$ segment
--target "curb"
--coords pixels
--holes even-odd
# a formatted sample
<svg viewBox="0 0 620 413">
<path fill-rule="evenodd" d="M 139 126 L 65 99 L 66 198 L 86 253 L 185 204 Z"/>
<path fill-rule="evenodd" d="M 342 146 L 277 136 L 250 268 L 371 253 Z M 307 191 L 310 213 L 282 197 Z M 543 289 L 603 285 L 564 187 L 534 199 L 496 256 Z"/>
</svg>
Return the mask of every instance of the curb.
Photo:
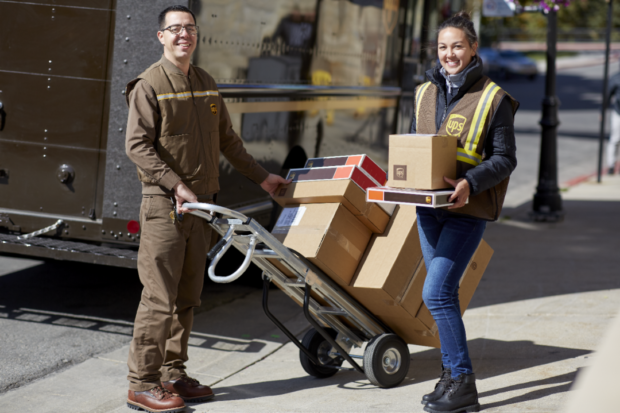
<svg viewBox="0 0 620 413">
<path fill-rule="evenodd" d="M 560 185 L 560 188 L 569 188 L 589 180 L 594 177 L 597 176 L 597 172 L 593 172 L 591 173 L 582 175 L 571 179 L 567 181 L 566 181 Z M 605 170 L 601 170 L 601 176 L 604 176 L 609 175 Z M 614 170 L 618 171 L 618 166 L 616 165 Z"/>
<path fill-rule="evenodd" d="M 597 176 L 597 172 L 591 172 L 593 173 L 586 174 L 566 181 L 560 185 L 560 188 L 569 188 L 573 186 L 575 186 L 588 180 L 595 176 Z"/>
<path fill-rule="evenodd" d="M 605 58 L 599 58 L 595 60 L 585 60 L 572 62 L 568 61 L 569 62 L 556 61 L 556 71 L 586 67 L 596 66 L 605 64 Z M 546 70 L 546 63 L 540 65 L 536 64 L 540 74 L 544 74 Z M 616 56 L 610 56 L 609 64 L 620 62 L 620 58 Z"/>
</svg>

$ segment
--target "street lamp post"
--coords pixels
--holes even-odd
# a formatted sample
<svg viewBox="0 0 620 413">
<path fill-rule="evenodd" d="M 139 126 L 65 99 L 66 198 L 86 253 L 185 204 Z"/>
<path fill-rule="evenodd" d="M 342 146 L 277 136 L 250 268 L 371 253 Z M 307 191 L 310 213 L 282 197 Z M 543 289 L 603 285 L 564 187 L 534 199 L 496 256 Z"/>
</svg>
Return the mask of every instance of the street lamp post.
<svg viewBox="0 0 620 413">
<path fill-rule="evenodd" d="M 556 95 L 556 56 L 557 34 L 557 12 L 552 8 L 548 13 L 547 44 L 547 51 L 546 55 L 547 69 L 545 84 L 545 96 L 542 102 L 542 118 L 540 122 L 542 127 L 538 185 L 533 200 L 533 210 L 531 214 L 535 221 L 559 222 L 564 218 L 564 212 L 562 208 L 562 202 L 557 181 L 557 128 L 559 124 L 558 113 L 559 100 Z"/>
</svg>

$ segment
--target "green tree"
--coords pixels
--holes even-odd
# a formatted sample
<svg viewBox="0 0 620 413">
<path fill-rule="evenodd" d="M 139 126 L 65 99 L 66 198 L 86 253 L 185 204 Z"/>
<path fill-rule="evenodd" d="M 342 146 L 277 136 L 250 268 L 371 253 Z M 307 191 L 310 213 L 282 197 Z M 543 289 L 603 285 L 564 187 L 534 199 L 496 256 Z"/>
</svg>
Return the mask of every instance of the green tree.
<svg viewBox="0 0 620 413">
<path fill-rule="evenodd" d="M 565 6 L 559 8 L 558 17 L 559 41 L 603 41 L 606 24 L 608 3 L 604 0 L 576 0 Z M 523 13 L 516 16 L 507 18 L 497 18 L 483 17 L 481 23 L 481 40 L 487 47 L 493 42 L 507 37 L 511 40 L 534 41 L 545 41 L 547 22 L 544 13 Z M 613 28 L 620 27 L 620 3 L 616 2 L 613 13 Z M 620 41 L 620 33 L 612 32 L 612 41 Z M 520 5 L 535 5 L 539 1 L 521 1 Z"/>
</svg>

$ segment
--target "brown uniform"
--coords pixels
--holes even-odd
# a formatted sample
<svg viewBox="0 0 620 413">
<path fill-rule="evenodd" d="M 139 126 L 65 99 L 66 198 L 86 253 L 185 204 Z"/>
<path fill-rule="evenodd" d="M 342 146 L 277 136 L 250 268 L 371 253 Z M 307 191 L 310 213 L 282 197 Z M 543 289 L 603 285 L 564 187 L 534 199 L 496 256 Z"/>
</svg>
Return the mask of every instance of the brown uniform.
<svg viewBox="0 0 620 413">
<path fill-rule="evenodd" d="M 174 380 L 184 375 L 189 335 L 193 321 L 193 307 L 199 306 L 211 229 L 205 220 L 188 214 L 180 221 L 173 222 L 169 216 L 174 206 L 168 196 L 173 195 L 173 187 L 181 180 L 203 201 L 208 201 L 219 189 L 219 156 L 220 150 L 237 170 L 256 183 L 264 181 L 269 174 L 246 151 L 241 140 L 234 131 L 225 105 L 214 80 L 202 69 L 190 65 L 189 76 L 163 57 L 128 85 L 126 93 L 129 111 L 126 139 L 126 153 L 137 166 L 143 197 L 140 214 L 141 238 L 138 260 L 138 272 L 144 288 L 135 321 L 134 332 L 128 358 L 130 389 L 134 391 L 145 391 L 160 385 L 162 381 Z"/>
</svg>

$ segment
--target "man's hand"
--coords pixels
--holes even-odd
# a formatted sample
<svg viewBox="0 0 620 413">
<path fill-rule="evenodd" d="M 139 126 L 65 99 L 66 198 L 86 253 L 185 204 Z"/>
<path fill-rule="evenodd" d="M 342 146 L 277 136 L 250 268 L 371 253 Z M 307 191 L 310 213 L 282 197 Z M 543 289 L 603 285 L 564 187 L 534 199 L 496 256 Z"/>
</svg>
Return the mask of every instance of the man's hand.
<svg viewBox="0 0 620 413">
<path fill-rule="evenodd" d="M 457 180 L 453 180 L 446 177 L 443 177 L 445 181 L 455 188 L 455 192 L 449 197 L 449 202 L 454 202 L 454 205 L 448 207 L 448 209 L 454 209 L 458 208 L 463 207 L 470 194 L 470 190 L 469 183 L 463 177 Z"/>
<path fill-rule="evenodd" d="M 269 174 L 267 178 L 260 184 L 261 188 L 267 192 L 272 196 L 273 196 L 276 190 L 280 184 L 287 184 L 292 182 L 291 180 L 287 180 L 278 175 L 273 174 Z"/>
<path fill-rule="evenodd" d="M 175 193 L 176 205 L 177 213 L 187 213 L 192 211 L 188 209 L 183 207 L 182 206 L 184 202 L 197 202 L 198 200 L 196 195 L 180 180 L 173 188 Z"/>
</svg>

